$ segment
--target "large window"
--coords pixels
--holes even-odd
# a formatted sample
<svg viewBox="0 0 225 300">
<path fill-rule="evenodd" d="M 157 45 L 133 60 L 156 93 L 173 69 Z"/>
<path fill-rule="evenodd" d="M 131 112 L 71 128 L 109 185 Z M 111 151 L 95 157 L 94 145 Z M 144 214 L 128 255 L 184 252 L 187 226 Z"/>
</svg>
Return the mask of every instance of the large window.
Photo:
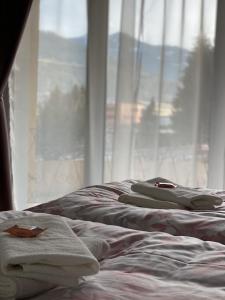
<svg viewBox="0 0 225 300">
<path fill-rule="evenodd" d="M 11 106 L 14 191 L 17 209 L 54 199 L 85 185 L 104 181 L 121 180 L 129 178 L 145 179 L 160 176 L 191 186 L 196 185 L 207 186 L 208 182 L 212 117 L 211 110 L 213 98 L 213 73 L 217 0 L 114 0 L 106 1 L 96 0 L 94 6 L 92 1 L 78 0 L 34 0 L 29 19 L 19 49 L 11 76 Z M 101 30 L 101 26 L 108 27 L 108 31 Z M 110 9 L 107 14 L 107 3 Z"/>
</svg>

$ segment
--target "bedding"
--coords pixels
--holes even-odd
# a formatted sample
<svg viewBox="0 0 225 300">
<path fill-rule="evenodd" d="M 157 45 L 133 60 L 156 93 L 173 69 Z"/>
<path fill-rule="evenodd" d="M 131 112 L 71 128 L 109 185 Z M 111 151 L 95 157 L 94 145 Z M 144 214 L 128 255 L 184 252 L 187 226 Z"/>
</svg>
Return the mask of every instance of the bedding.
<svg viewBox="0 0 225 300">
<path fill-rule="evenodd" d="M 173 236 L 167 233 L 159 232 L 145 232 L 94 222 L 68 219 L 67 222 L 74 232 L 79 237 L 95 237 L 107 241 L 110 246 L 105 258 L 100 261 L 100 270 L 98 274 L 85 277 L 78 287 L 61 287 L 53 288 L 36 296 L 28 299 L 33 300 L 128 300 L 172 300 L 198 300 L 225 299 L 225 245 L 213 242 L 207 242 L 193 237 L 177 236 Z M 0 222 L 9 219 L 15 219 L 33 214 L 29 212 L 4 212 L 0 214 Z"/>
<path fill-rule="evenodd" d="M 155 231 L 160 231 L 179 236 L 180 235 L 195 237 L 204 240 L 214 241 L 225 244 L 225 206 L 223 203 L 222 207 L 214 210 L 203 210 L 193 211 L 177 209 L 153 209 L 137 207 L 131 205 L 118 202 L 118 198 L 121 194 L 131 192 L 131 184 L 138 182 L 130 179 L 122 182 L 117 182 L 101 185 L 97 185 L 84 188 L 53 201 L 39 205 L 35 207 L 29 208 L 29 211 L 36 212 L 44 212 L 59 215 L 73 219 L 78 219 L 99 222 L 111 225 L 115 225 L 132 229 L 141 230 L 150 232 Z"/>
</svg>

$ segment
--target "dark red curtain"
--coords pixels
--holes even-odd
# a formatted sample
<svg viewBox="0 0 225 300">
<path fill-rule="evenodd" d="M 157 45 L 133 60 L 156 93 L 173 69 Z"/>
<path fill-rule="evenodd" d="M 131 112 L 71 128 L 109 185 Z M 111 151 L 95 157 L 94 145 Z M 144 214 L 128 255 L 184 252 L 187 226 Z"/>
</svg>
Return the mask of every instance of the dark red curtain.
<svg viewBox="0 0 225 300">
<path fill-rule="evenodd" d="M 9 128 L 7 120 L 6 106 L 9 105 L 5 102 L 8 97 L 4 97 L 8 92 L 4 93 L 7 83 L 8 78 L 15 56 L 31 6 L 33 0 L 0 0 L 0 211 L 13 209 L 12 194 L 12 187 L 11 164 L 10 155 L 9 132 Z"/>
</svg>

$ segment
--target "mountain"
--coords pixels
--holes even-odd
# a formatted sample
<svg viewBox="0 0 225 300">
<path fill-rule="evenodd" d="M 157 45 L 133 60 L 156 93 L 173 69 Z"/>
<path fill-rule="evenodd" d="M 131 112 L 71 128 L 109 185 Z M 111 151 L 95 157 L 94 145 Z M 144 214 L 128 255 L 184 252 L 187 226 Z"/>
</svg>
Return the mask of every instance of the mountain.
<svg viewBox="0 0 225 300">
<path fill-rule="evenodd" d="M 159 74 L 160 64 L 160 58 L 162 47 L 159 45 L 153 45 L 143 42 L 138 42 L 137 40 L 127 41 L 135 45 L 134 51 L 137 51 L 138 48 L 142 55 L 142 67 L 145 72 L 149 74 L 154 75 Z M 173 46 L 166 45 L 164 49 L 165 61 L 164 78 L 167 80 L 176 80 L 178 75 L 178 70 L 179 56 L 182 55 L 182 61 L 185 62 L 187 58 L 190 53 L 188 50 L 181 48 Z M 113 57 L 117 57 L 118 53 L 120 36 L 118 32 L 109 36 L 108 45 L 109 56 Z M 132 39 L 132 37 L 126 36 L 127 40 Z M 122 38 L 125 38 L 125 35 L 123 34 Z"/>
<path fill-rule="evenodd" d="M 43 101 L 48 96 L 48 92 L 55 88 L 55 86 L 59 86 L 62 91 L 67 92 L 71 89 L 74 84 L 81 85 L 85 85 L 86 75 L 86 70 L 85 66 L 86 60 L 87 37 L 83 36 L 75 38 L 65 38 L 50 32 L 40 31 L 39 38 L 39 95 Z M 149 97 L 157 97 L 157 89 L 159 77 L 160 63 L 160 59 L 162 48 L 158 45 L 151 45 L 143 42 L 139 42 L 131 37 L 123 35 L 123 38 L 134 45 L 133 51 L 141 50 L 142 55 L 141 59 L 142 69 L 142 76 L 140 84 L 142 87 L 139 95 L 142 101 L 149 101 Z M 182 55 L 183 67 L 190 52 L 187 50 L 172 46 L 165 46 L 164 51 L 164 71 L 163 76 L 165 93 L 168 94 L 168 99 L 173 97 L 176 87 L 176 81 L 180 75 L 179 64 L 179 56 Z M 110 35 L 108 41 L 108 73 L 110 78 L 108 94 L 110 100 L 115 93 L 116 78 L 117 74 L 118 54 L 120 34 L 116 33 Z M 148 88 L 151 87 L 151 91 L 147 91 Z"/>
<path fill-rule="evenodd" d="M 87 43 L 86 36 L 75 38 L 65 38 L 54 33 L 44 31 L 40 31 L 39 38 L 39 59 L 44 60 L 49 60 L 72 64 L 84 65 L 86 58 L 86 47 Z"/>
<path fill-rule="evenodd" d="M 87 37 L 83 36 L 76 38 L 65 38 L 50 32 L 41 31 L 39 37 L 39 48 L 40 50 L 39 55 L 40 59 L 55 60 L 53 61 L 65 62 L 77 65 L 84 65 L 86 58 Z M 151 45 L 143 42 L 139 42 L 139 48 L 142 53 L 142 64 L 146 72 L 147 73 L 158 74 L 160 65 L 160 58 L 161 46 L 155 45 Z M 165 46 L 165 79 L 170 80 L 177 79 L 177 74 L 179 54 L 183 56 L 183 61 L 185 61 L 190 53 L 188 50 L 177 47 L 171 46 Z M 120 36 L 118 32 L 109 36 L 108 45 L 108 52 L 109 56 L 116 59 L 118 54 L 119 44 L 119 40 Z M 138 46 L 138 42 L 136 39 L 133 43 Z M 137 47 L 133 50 L 137 52 Z M 131 37 L 126 37 L 131 39 Z"/>
</svg>

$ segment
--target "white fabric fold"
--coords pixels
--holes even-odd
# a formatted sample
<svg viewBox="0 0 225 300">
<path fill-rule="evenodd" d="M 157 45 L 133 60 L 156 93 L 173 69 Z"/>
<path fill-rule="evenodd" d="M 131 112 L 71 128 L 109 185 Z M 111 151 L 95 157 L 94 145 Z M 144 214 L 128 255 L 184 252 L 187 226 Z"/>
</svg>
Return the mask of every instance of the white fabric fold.
<svg viewBox="0 0 225 300">
<path fill-rule="evenodd" d="M 106 257 L 106 256 L 110 249 L 110 245 L 105 240 L 94 237 L 80 237 L 80 238 L 97 260 L 99 261 Z"/>
<path fill-rule="evenodd" d="M 0 247 L 1 251 L 0 262 L 1 271 L 4 275 L 38 280 L 47 282 L 55 285 L 72 286 L 76 285 L 78 277 L 92 275 L 99 271 L 99 263 L 82 241 L 76 235 L 63 219 L 57 216 L 52 216 L 29 216 L 7 221 L 0 224 Z M 21 226 L 26 225 L 34 225 L 47 229 L 37 237 L 33 238 L 21 238 L 13 237 L 3 231 L 3 230 L 16 224 Z"/>
<path fill-rule="evenodd" d="M 21 299 L 29 297 L 34 296 L 50 289 L 56 287 L 53 284 L 36 280 L 14 277 L 8 277 L 4 275 L 0 274 L 0 299 Z"/>
<path fill-rule="evenodd" d="M 129 204 L 140 207 L 158 209 L 185 209 L 185 207 L 177 203 L 173 202 L 157 200 L 151 197 L 143 195 L 139 193 L 134 193 L 136 192 L 132 193 L 119 195 L 118 201 L 122 203 Z"/>
<path fill-rule="evenodd" d="M 177 188 L 162 188 L 155 186 L 155 182 L 166 182 L 173 183 L 167 179 L 161 178 L 155 178 L 150 180 L 143 182 L 136 183 L 131 186 L 132 191 L 140 193 L 149 197 L 163 201 L 167 201 L 177 203 L 191 209 L 203 210 L 207 210 L 214 209 L 221 205 L 223 202 L 222 194 L 217 194 L 213 191 L 206 189 L 202 189 L 185 187 L 175 184 Z"/>
</svg>

